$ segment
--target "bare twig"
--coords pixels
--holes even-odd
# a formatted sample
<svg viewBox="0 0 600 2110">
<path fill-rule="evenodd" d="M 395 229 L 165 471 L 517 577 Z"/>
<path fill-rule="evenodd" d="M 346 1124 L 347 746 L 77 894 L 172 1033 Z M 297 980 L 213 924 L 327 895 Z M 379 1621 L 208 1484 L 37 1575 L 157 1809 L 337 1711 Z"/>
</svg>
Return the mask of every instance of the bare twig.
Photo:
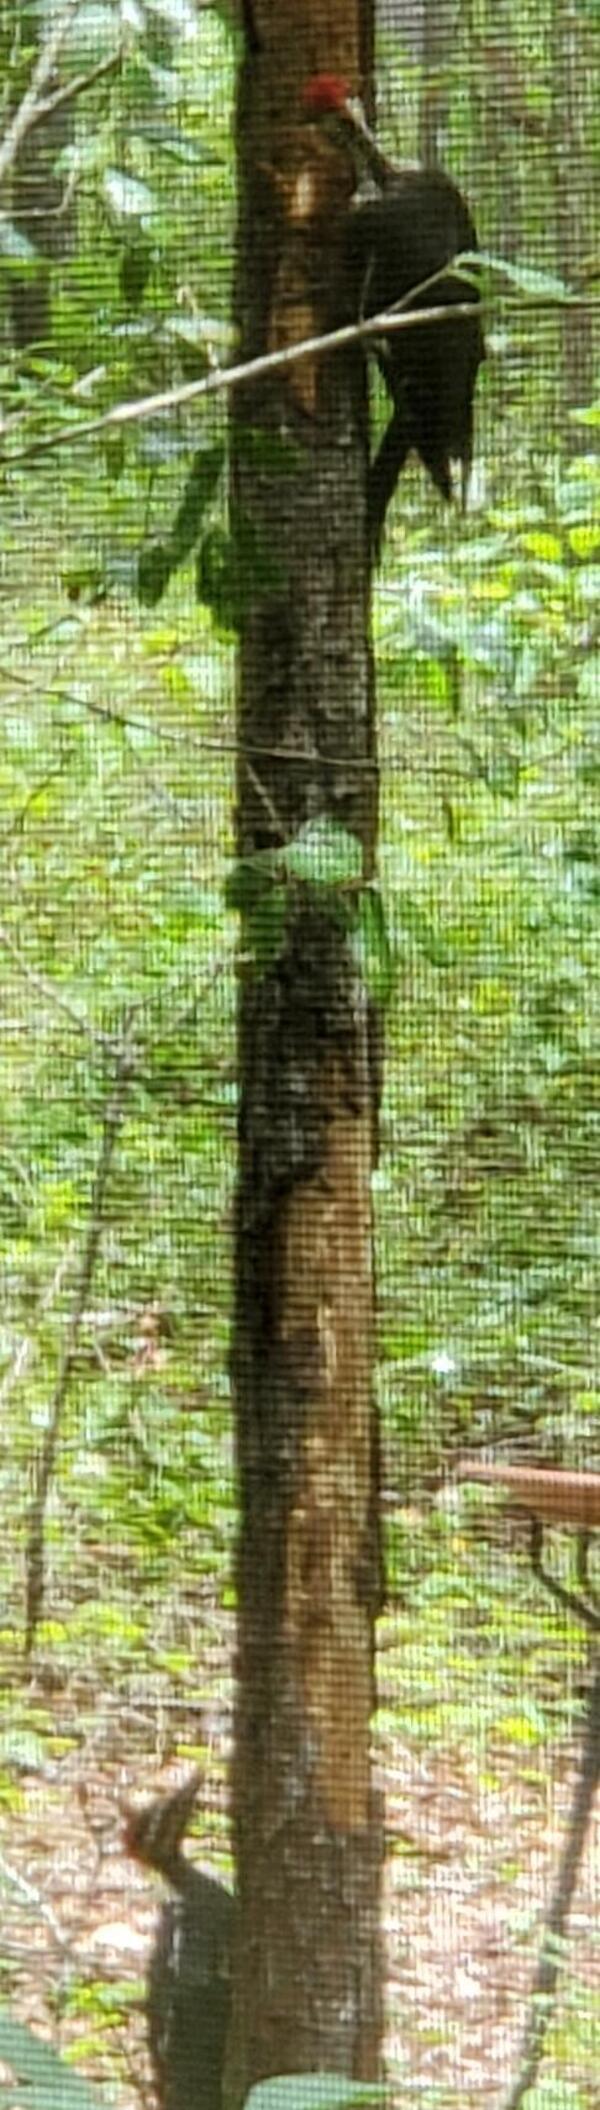
<svg viewBox="0 0 600 2110">
<path fill-rule="evenodd" d="M 110 1037 L 92 1026 L 68 999 L 58 993 L 54 985 L 46 980 L 37 970 L 31 968 L 18 947 L 5 927 L 0 924 L 0 944 L 14 961 L 20 973 L 33 989 L 53 1008 L 61 1012 L 77 1030 L 98 1047 L 110 1052 L 114 1049 L 114 1044 Z"/>
<path fill-rule="evenodd" d="M 32 127 L 38 120 L 38 113 L 44 90 L 51 79 L 66 37 L 81 5 L 81 0 L 69 0 L 54 29 L 44 43 L 32 73 L 30 85 L 20 103 L 0 145 L 0 185 L 13 166 L 23 141 Z"/>
<path fill-rule="evenodd" d="M 24 1900 L 34 1908 L 39 1917 L 45 1921 L 64 1959 L 73 1958 L 74 1946 L 41 1891 L 22 1875 L 0 1854 L 0 1877 L 18 1892 Z"/>
<path fill-rule="evenodd" d="M 33 1358 L 36 1344 L 31 1333 L 20 1340 L 0 1386 L 0 1406 L 5 1406 L 14 1388 L 25 1374 Z M 38 1310 L 40 1315 L 51 1308 L 60 1288 L 71 1261 L 71 1251 L 67 1250 L 61 1257 L 49 1283 L 39 1301 Z"/>
<path fill-rule="evenodd" d="M 525 2032 L 517 2080 L 505 2100 L 501 2110 L 519 2110 L 537 2077 L 554 2005 L 557 1982 L 564 1960 L 567 1924 L 589 1826 L 591 1812 L 600 1774 L 600 1664 L 598 1662 L 589 1694 L 579 1769 L 553 1896 L 545 1923 L 540 1955 L 530 1998 L 530 2010 Z"/>
<path fill-rule="evenodd" d="M 295 344 L 250 360 L 212 369 L 203 379 L 115 406 L 99 417 L 46 436 L 13 453 L 0 448 L 0 458 L 10 466 L 16 466 L 41 455 L 95 437 L 104 431 L 140 422 L 153 416 L 292 368 L 303 361 L 326 352 L 337 352 L 384 335 L 389 337 L 403 330 L 472 319 L 475 313 L 485 311 L 485 303 L 475 304 L 466 300 L 451 306 L 433 307 L 406 312 L 404 302 L 375 316 L 302 340 Z M 552 314 L 565 304 L 557 295 L 535 300 L 536 314 L 545 309 Z M 591 305 L 573 297 L 569 301 L 570 313 Z M 412 300 L 419 289 L 415 287 L 406 298 Z"/>
<path fill-rule="evenodd" d="M 378 316 L 302 340 L 298 343 L 247 361 L 216 369 L 203 379 L 117 405 L 99 417 L 40 438 L 15 453 L 2 452 L 1 458 L 12 467 L 62 447 L 93 438 L 102 432 L 140 422 L 159 414 L 289 369 L 309 358 L 330 351 L 340 351 L 383 335 L 391 335 L 401 330 L 462 319 L 473 321 L 474 303 L 466 301 L 451 307 L 433 307 L 409 313 L 400 312 L 400 308 L 382 311 Z"/>
<path fill-rule="evenodd" d="M 113 1065 L 113 1087 L 104 1110 L 99 1157 L 91 1196 L 88 1228 L 48 1424 L 39 1460 L 31 1509 L 26 1556 L 26 1606 L 25 1655 L 30 1658 L 43 1608 L 45 1581 L 45 1516 L 64 1411 L 66 1407 L 85 1309 L 88 1302 L 103 1230 L 107 1194 L 114 1155 L 124 1116 L 128 1089 L 135 1069 L 134 1049 L 127 1035 Z"/>
<path fill-rule="evenodd" d="M 120 43 L 115 51 L 84 73 L 78 75 L 58 89 L 50 96 L 39 102 L 33 113 L 28 127 L 29 131 L 43 122 L 57 110 L 70 103 L 91 88 L 100 80 L 118 70 L 122 63 L 124 46 Z"/>
<path fill-rule="evenodd" d="M 534 1573 L 558 1604 L 595 1635 L 600 1634 L 600 1612 L 583 1597 L 569 1590 L 545 1567 L 543 1559 L 543 1527 L 539 1517 L 532 1517 L 530 1529 L 530 1557 Z"/>
<path fill-rule="evenodd" d="M 545 1921 L 539 1957 L 532 1988 L 517 2077 L 502 2105 L 502 2110 L 519 2110 L 537 2078 L 543 2055 L 547 2033 L 554 2009 L 557 1984 L 564 1962 L 570 1909 L 575 1891 L 600 1775 L 600 1660 L 597 1659 L 588 1696 L 578 1771 L 552 1898 Z M 543 1526 L 537 1517 L 531 1520 L 531 1559 L 535 1574 L 559 1603 L 596 1634 L 600 1633 L 600 1616 L 586 1601 L 565 1590 L 543 1565 Z"/>
</svg>

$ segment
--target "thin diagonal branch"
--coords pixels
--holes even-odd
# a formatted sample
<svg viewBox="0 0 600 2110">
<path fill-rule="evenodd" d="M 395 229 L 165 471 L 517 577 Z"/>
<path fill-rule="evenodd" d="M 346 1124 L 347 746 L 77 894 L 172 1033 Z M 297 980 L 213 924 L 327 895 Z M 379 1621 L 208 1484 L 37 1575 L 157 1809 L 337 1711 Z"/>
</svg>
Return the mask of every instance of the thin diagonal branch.
<svg viewBox="0 0 600 2110">
<path fill-rule="evenodd" d="M 30 83 L 0 144 L 0 186 L 14 164 L 22 142 L 32 127 L 37 122 L 40 103 L 43 99 L 43 92 L 50 81 L 67 34 L 81 6 L 81 0 L 69 0 L 55 27 L 44 43 L 33 70 Z"/>
<path fill-rule="evenodd" d="M 242 385 L 291 368 L 303 361 L 326 352 L 337 352 L 384 335 L 390 335 L 402 330 L 464 318 L 473 321 L 473 303 L 466 301 L 451 307 L 430 308 L 408 313 L 386 310 L 375 317 L 306 339 L 280 350 L 214 370 L 203 379 L 120 404 L 98 417 L 37 439 L 17 452 L 0 451 L 0 456 L 11 468 L 44 454 L 94 438 L 104 431 L 130 425 L 216 394 L 230 391 Z"/>
<path fill-rule="evenodd" d="M 25 1656 L 31 1656 L 43 1608 L 45 1585 L 45 1518 L 59 1438 L 85 1311 L 88 1303 L 104 1225 L 107 1194 L 115 1151 L 124 1118 L 128 1090 L 134 1071 L 134 1053 L 127 1036 L 114 1063 L 113 1087 L 104 1110 L 99 1157 L 91 1196 L 88 1228 L 48 1424 L 38 1463 L 35 1488 L 31 1507 L 26 1556 L 26 1601 Z"/>
<path fill-rule="evenodd" d="M 84 73 L 78 75 L 58 89 L 51 95 L 38 103 L 32 114 L 28 128 L 29 132 L 45 121 L 57 110 L 70 103 L 91 88 L 100 80 L 109 76 L 121 67 L 123 56 L 123 47 L 120 43 L 115 51 Z"/>
</svg>

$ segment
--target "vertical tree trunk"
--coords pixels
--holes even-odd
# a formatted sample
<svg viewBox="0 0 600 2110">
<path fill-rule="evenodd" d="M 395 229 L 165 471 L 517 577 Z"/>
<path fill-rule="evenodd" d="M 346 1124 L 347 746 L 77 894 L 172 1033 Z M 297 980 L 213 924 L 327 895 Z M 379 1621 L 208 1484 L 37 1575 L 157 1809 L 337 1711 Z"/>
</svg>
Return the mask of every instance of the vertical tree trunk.
<svg viewBox="0 0 600 2110">
<path fill-rule="evenodd" d="M 516 260 L 520 252 L 523 231 L 522 224 L 520 169 L 521 139 L 515 131 L 506 102 L 503 68 L 506 55 L 512 61 L 510 29 L 501 0 L 465 0 L 462 14 L 463 34 L 471 59 L 470 183 L 475 197 L 481 191 L 482 174 L 485 170 L 485 198 L 487 221 L 487 244 L 508 258 Z"/>
<path fill-rule="evenodd" d="M 419 105 L 419 157 L 425 167 L 437 166 L 444 157 L 444 135 L 447 122 L 449 96 L 448 79 L 453 41 L 456 30 L 456 9 L 452 0 L 424 0 L 424 27 L 423 64 Z"/>
<path fill-rule="evenodd" d="M 553 99 L 553 140 L 559 267 L 566 281 L 574 283 L 586 259 L 593 253 L 595 220 L 594 199 L 595 176 L 592 165 L 595 98 L 597 94 L 595 54 L 584 17 L 570 0 L 554 0 Z M 563 322 L 563 371 L 567 410 L 588 404 L 592 396 L 594 379 L 594 339 L 592 309 L 565 311 Z M 572 451 L 590 448 L 590 432 L 569 422 L 567 436 Z"/>
<path fill-rule="evenodd" d="M 371 1388 L 373 1297 L 370 1185 L 374 1126 L 368 1000 L 350 951 L 340 897 L 323 886 L 289 880 L 280 936 L 246 975 L 240 1006 L 241 1097 L 234 1364 L 241 1518 L 239 1556 L 239 1676 L 234 1789 L 240 1920 L 229 2087 L 234 2101 L 264 2075 L 321 2068 L 372 2078 L 378 2069 L 381 2007 L 378 1937 L 380 1840 L 370 1770 L 374 1635 L 379 1586 L 376 1437 Z M 290 843 L 309 822 L 336 822 L 363 846 L 365 871 L 372 867 L 376 812 L 366 521 L 366 415 L 362 361 L 349 357 L 304 366 L 238 394 L 233 413 L 232 521 L 239 554 L 239 849 L 245 859 Z M 301 84 L 315 69 L 335 70 L 369 90 L 372 10 L 364 0 L 263 0 L 253 10 L 259 50 L 248 53 L 240 80 L 238 119 L 239 215 L 237 305 L 244 356 L 299 338 L 326 322 L 335 260 L 335 217 L 347 204 L 351 176 L 341 155 L 301 123 Z"/>
</svg>

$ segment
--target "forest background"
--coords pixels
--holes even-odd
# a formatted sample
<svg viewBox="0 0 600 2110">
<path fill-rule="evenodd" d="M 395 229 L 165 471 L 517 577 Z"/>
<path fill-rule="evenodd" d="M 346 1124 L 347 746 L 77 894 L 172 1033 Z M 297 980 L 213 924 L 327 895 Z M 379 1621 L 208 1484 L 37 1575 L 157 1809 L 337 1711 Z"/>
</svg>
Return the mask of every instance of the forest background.
<svg viewBox="0 0 600 2110">
<path fill-rule="evenodd" d="M 139 1983 L 154 1903 L 122 1859 L 119 1801 L 201 1758 L 201 1851 L 215 1869 L 229 1870 L 226 1781 L 232 1676 L 232 1555 L 236 1524 L 228 1360 L 236 1110 L 237 924 L 225 897 L 234 848 L 236 594 L 227 529 L 226 393 L 77 439 L 77 427 L 127 402 L 200 379 L 231 355 L 231 283 L 235 211 L 232 112 L 240 41 L 228 10 L 130 2 L 80 7 L 59 63 L 62 86 L 99 71 L 29 134 L 11 171 L 1 233 L 3 446 L 0 945 L 3 957 L 0 1156 L 3 1682 L 0 1740 L 4 1990 L 18 2013 L 131 2103 L 140 2085 Z M 519 1532 L 443 1486 L 463 1449 L 575 1466 L 599 1464 L 598 1405 L 598 597 L 600 540 L 594 196 L 598 172 L 595 7 L 471 7 L 381 10 L 377 51 L 378 133 L 396 159 L 416 157 L 435 128 L 442 158 L 471 201 L 489 268 L 488 354 L 478 408 L 476 464 L 467 518 L 448 518 L 411 465 L 394 508 L 373 602 L 382 794 L 379 868 L 386 930 L 372 929 L 370 973 L 386 1006 L 386 1058 L 376 1205 L 379 1403 L 383 1422 L 387 1605 L 380 1622 L 375 1757 L 386 1794 L 390 2062 L 429 2101 L 486 2100 L 502 2074 L 567 1797 L 586 1657 L 586 1639 L 546 1604 L 527 1565 Z M 592 1841 L 543 2102 L 590 2110 L 596 2101 L 600 2023 Z M 194 543 L 158 606 L 140 596 L 140 554 L 165 536 L 196 449 L 205 469 Z M 0 8 L 5 128 L 24 93 L 53 9 Z M 36 1650 L 24 1678 L 21 1640 L 28 1619 Z"/>
</svg>

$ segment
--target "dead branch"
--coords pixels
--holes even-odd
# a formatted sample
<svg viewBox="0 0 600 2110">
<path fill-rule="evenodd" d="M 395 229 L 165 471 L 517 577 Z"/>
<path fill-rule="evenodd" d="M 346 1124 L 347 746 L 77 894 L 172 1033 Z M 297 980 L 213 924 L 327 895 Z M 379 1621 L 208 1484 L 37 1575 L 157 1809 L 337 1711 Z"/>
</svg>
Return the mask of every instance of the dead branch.
<svg viewBox="0 0 600 2110">
<path fill-rule="evenodd" d="M 469 1480 L 491 1484 L 504 1493 L 509 1503 L 550 1524 L 573 1526 L 581 1531 L 600 1529 L 600 1473 L 483 1462 L 469 1457 L 459 1461 L 454 1476 L 461 1481 Z"/>
</svg>

